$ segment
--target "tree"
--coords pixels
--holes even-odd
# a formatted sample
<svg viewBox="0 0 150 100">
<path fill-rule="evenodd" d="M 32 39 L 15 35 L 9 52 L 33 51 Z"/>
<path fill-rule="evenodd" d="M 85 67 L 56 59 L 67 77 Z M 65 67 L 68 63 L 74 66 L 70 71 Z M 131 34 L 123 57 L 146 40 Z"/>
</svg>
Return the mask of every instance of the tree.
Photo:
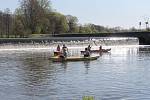
<svg viewBox="0 0 150 100">
<path fill-rule="evenodd" d="M 13 32 L 16 38 L 19 34 L 20 37 L 23 37 L 25 35 L 26 31 L 26 30 L 22 22 L 23 17 L 22 19 L 23 16 L 19 13 L 21 13 L 20 9 L 16 9 L 15 13 L 14 16 L 15 14 L 14 21 L 14 25 Z"/>
<path fill-rule="evenodd" d="M 52 33 L 53 34 L 57 34 L 67 32 L 69 29 L 69 25 L 68 27 L 67 21 L 65 16 L 59 13 L 55 12 L 51 13 L 50 12 L 48 19 L 49 17 L 49 20 L 50 24 L 49 29 Z"/>
<path fill-rule="evenodd" d="M 3 36 L 3 27 L 2 29 L 3 25 L 3 13 L 4 12 L 0 11 L 0 34 L 2 38 Z"/>
<path fill-rule="evenodd" d="M 9 8 L 7 8 L 4 10 L 3 19 L 4 23 L 3 21 L 4 27 L 4 31 L 7 38 L 9 38 L 9 37 L 12 32 L 13 22 L 12 15 Z"/>
<path fill-rule="evenodd" d="M 139 30 L 134 27 L 133 27 L 128 30 L 131 32 L 137 32 Z"/>
<path fill-rule="evenodd" d="M 14 19 L 13 15 L 10 10 L 9 8 L 6 8 L 3 13 L 3 11 L 0 11 L 0 36 L 1 38 L 5 36 L 5 37 L 9 38 L 11 34 L 12 36 L 13 34 L 13 23 Z"/>
<path fill-rule="evenodd" d="M 37 32 L 37 29 L 40 25 L 41 27 L 42 21 L 42 19 L 46 18 L 47 11 L 48 12 L 50 12 L 50 1 L 48 0 L 23 0 L 19 3 L 21 3 L 21 8 L 20 6 L 22 13 L 23 18 L 22 20 L 26 28 L 27 27 L 30 31 L 31 29 L 31 33 L 33 34 Z"/>
<path fill-rule="evenodd" d="M 69 29 L 69 27 L 67 23 L 66 17 L 63 15 L 61 14 L 57 17 L 60 17 L 57 19 L 59 19 L 56 25 L 56 33 L 63 33 L 68 31 Z"/>
<path fill-rule="evenodd" d="M 69 15 L 66 16 L 66 17 L 69 27 L 69 31 L 67 32 L 74 33 L 79 32 L 78 21 L 77 17 Z"/>
<path fill-rule="evenodd" d="M 79 28 L 79 32 L 82 33 L 92 33 L 92 30 L 90 26 L 88 25 L 83 25 L 85 26 L 80 26 Z"/>
</svg>

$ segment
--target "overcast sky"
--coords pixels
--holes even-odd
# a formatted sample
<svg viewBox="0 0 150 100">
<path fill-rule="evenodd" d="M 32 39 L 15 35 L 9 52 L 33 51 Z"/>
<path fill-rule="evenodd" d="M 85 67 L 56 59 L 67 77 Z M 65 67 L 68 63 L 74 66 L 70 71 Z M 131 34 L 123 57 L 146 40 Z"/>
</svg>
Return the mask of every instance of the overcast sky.
<svg viewBox="0 0 150 100">
<path fill-rule="evenodd" d="M 56 9 L 57 11 L 62 13 L 66 15 L 70 14 L 71 15 L 78 17 L 79 21 L 79 23 L 85 24 L 86 23 L 92 23 L 105 26 L 111 27 L 115 27 L 119 26 L 125 28 L 129 28 L 134 27 L 138 28 L 138 24 L 141 20 L 142 24 L 142 26 L 145 27 L 144 23 L 145 21 L 149 21 L 150 15 L 150 0 L 51 0 L 53 9 Z M 5 8 L 10 8 L 13 12 L 19 5 L 18 0 L 0 0 L 0 9 L 2 10 Z"/>
</svg>

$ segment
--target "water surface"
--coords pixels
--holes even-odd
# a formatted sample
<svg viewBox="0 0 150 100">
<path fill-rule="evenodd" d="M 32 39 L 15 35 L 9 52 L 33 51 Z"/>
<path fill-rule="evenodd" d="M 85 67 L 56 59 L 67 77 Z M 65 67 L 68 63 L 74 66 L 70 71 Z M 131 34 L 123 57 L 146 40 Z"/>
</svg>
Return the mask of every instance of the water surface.
<svg viewBox="0 0 150 100">
<path fill-rule="evenodd" d="M 47 59 L 52 55 L 53 49 L 48 48 L 36 49 L 32 49 L 6 50 L 0 50 L 0 94 L 1 100 L 81 100 L 83 96 L 93 96 L 97 100 L 150 100 L 150 86 L 149 88 L 150 80 L 150 69 L 149 65 L 150 61 L 150 46 L 141 46 L 135 45 L 133 46 L 111 46 L 112 50 L 110 53 L 103 53 L 98 60 L 92 61 L 87 61 L 59 63 L 54 63 Z M 70 52 L 70 55 L 80 55 L 80 51 L 84 48 L 69 48 Z M 105 48 L 110 48 L 106 46 Z"/>
</svg>

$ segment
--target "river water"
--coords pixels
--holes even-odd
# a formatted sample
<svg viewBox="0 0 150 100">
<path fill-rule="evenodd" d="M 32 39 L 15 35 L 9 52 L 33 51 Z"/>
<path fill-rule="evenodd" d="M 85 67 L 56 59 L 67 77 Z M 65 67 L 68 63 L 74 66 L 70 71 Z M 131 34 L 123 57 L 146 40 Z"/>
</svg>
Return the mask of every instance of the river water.
<svg viewBox="0 0 150 100">
<path fill-rule="evenodd" d="M 150 100 L 150 64 L 150 46 L 128 45 L 124 45 L 122 46 L 106 46 L 103 48 L 112 48 L 111 53 L 103 53 L 98 60 L 85 62 L 79 62 L 54 63 L 47 59 L 53 54 L 53 49 L 48 48 L 42 48 L 32 49 L 34 48 L 26 49 L 5 49 L 1 48 L 0 51 L 0 100 L 82 100 L 82 97 L 86 96 L 90 96 L 95 98 L 95 100 Z M 80 50 L 85 49 L 82 47 L 69 47 L 70 55 L 79 55 Z M 94 48 L 99 48 L 95 46 Z M 99 55 L 98 53 L 94 55 Z"/>
</svg>

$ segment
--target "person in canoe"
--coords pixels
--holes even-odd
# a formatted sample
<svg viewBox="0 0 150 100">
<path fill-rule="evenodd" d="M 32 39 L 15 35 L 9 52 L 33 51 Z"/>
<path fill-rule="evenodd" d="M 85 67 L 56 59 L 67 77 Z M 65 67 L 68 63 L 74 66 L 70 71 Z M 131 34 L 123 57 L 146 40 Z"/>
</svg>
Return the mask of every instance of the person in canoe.
<svg viewBox="0 0 150 100">
<path fill-rule="evenodd" d="M 66 44 L 63 44 L 61 56 L 60 54 L 60 57 L 66 58 L 67 57 L 68 49 L 65 45 Z"/>
<path fill-rule="evenodd" d="M 109 52 L 111 49 L 112 48 L 108 49 L 103 49 L 101 45 L 99 48 L 100 53 L 103 52 Z"/>
<path fill-rule="evenodd" d="M 89 52 L 90 50 L 91 52 L 91 46 L 89 44 L 87 48 Z"/>
<path fill-rule="evenodd" d="M 54 51 L 54 56 L 59 56 L 61 53 L 59 44 L 56 49 L 56 51 Z"/>
<path fill-rule="evenodd" d="M 99 51 L 102 51 L 102 46 L 100 44 Z"/>
<path fill-rule="evenodd" d="M 90 50 L 89 52 L 88 48 L 85 48 L 84 57 L 90 57 Z"/>
<path fill-rule="evenodd" d="M 60 52 L 60 45 L 58 45 L 56 51 L 59 52 Z"/>
</svg>

